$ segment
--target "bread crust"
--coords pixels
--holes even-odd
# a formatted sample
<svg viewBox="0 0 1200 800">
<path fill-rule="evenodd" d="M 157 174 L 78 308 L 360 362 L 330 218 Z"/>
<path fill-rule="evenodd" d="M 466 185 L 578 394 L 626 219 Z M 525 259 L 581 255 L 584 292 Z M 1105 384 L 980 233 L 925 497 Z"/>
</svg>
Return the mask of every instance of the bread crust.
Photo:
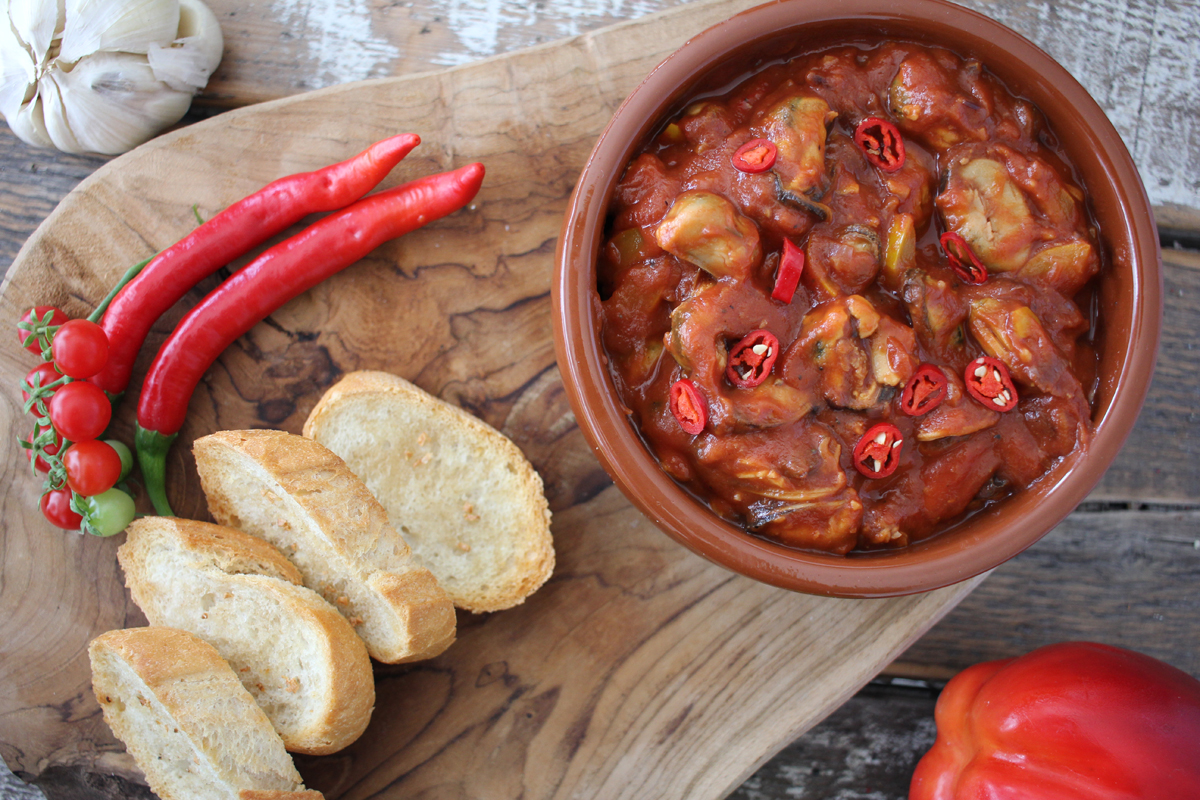
<svg viewBox="0 0 1200 800">
<path fill-rule="evenodd" d="M 381 505 L 338 456 L 314 441 L 280 431 L 223 431 L 196 440 L 193 450 L 210 511 L 218 522 L 276 542 L 300 568 L 306 585 L 330 601 L 363 638 L 372 657 L 387 664 L 431 658 L 444 651 L 454 641 L 456 621 L 452 602 L 429 571 L 415 562 L 407 543 L 389 523 Z M 263 488 L 262 508 L 247 509 L 247 500 L 226 492 L 220 476 L 230 468 L 247 477 L 259 472 L 271 488 Z M 367 611 L 347 603 L 336 587 L 347 580 L 370 591 L 386 605 L 388 619 L 377 619 L 379 626 L 364 624 Z M 315 529 L 320 542 L 312 541 L 287 519 L 295 512 L 291 502 Z M 302 552 L 313 553 L 317 546 L 337 555 L 339 562 L 306 565 Z M 261 525 L 248 520 L 249 512 L 260 513 L 267 509 L 280 515 L 276 525 Z M 395 635 L 371 635 L 382 627 Z"/>
<path fill-rule="evenodd" d="M 375 699 L 372 669 L 366 647 L 345 618 L 318 594 L 304 587 L 299 570 L 269 543 L 229 527 L 176 518 L 148 517 L 132 522 L 118 554 L 131 595 L 152 625 L 166 625 L 185 629 L 219 648 L 223 640 L 236 639 L 235 646 L 221 655 L 232 661 L 236 651 L 253 654 L 243 665 L 246 688 L 266 693 L 262 682 L 275 683 L 274 697 L 283 699 L 283 706 L 265 705 L 288 750 L 317 756 L 340 751 L 359 738 L 369 723 Z M 173 553 L 183 556 L 172 577 L 183 583 L 188 579 L 177 570 L 189 570 L 207 588 L 250 595 L 276 607 L 291 621 L 293 636 L 303 634 L 321 650 L 316 663 L 307 665 L 308 671 L 317 671 L 321 692 L 301 691 L 302 680 L 287 674 L 286 664 L 273 652 L 261 648 L 248 627 L 208 622 L 208 615 L 171 613 L 164 601 L 179 587 L 156 583 L 147 561 L 157 554 L 169 558 Z"/>
<path fill-rule="evenodd" d="M 510 567 L 470 586 L 451 586 L 439 575 L 457 607 L 477 613 L 506 609 L 522 603 L 548 580 L 554 569 L 555 555 L 550 527 L 550 513 L 541 478 L 515 443 L 489 425 L 470 414 L 433 396 L 398 376 L 378 371 L 357 371 L 349 373 L 327 391 L 310 414 L 303 428 L 303 435 L 339 451 L 334 435 L 328 432 L 332 419 L 354 402 L 396 403 L 409 408 L 425 420 L 429 429 L 453 436 L 482 452 L 495 469 L 510 472 L 514 479 L 506 484 L 505 511 L 511 506 L 519 541 L 513 542 L 515 557 Z M 383 505 L 391 510 L 395 505 L 380 486 L 370 479 L 363 464 L 356 463 L 349 466 L 364 473 L 359 475 L 378 491 Z M 417 557 L 438 575 L 438 567 L 418 549 Z M 391 522 L 397 528 L 408 522 L 393 512 Z M 395 430 L 368 432 L 377 437 L 396 436 Z M 431 503 L 444 502 L 444 498 L 430 498 Z M 426 468 L 438 469 L 436 459 Z"/>
<path fill-rule="evenodd" d="M 211 774 L 215 796 L 225 796 L 239 790 L 304 791 L 302 781 L 267 717 L 215 649 L 190 633 L 161 626 L 110 631 L 95 638 L 89 645 L 94 691 L 105 720 L 144 772 L 152 790 L 164 800 L 196 800 L 181 781 L 178 765 L 163 757 L 161 737 L 172 734 L 177 744 L 185 737 L 195 755 L 197 768 Z M 137 688 L 123 685 L 113 662 L 127 666 L 168 715 L 175 734 L 139 726 L 139 719 L 126 717 L 124 705 L 150 703 Z M 254 782 L 277 785 L 253 786 Z M 229 731 L 228 737 L 213 733 Z"/>
</svg>

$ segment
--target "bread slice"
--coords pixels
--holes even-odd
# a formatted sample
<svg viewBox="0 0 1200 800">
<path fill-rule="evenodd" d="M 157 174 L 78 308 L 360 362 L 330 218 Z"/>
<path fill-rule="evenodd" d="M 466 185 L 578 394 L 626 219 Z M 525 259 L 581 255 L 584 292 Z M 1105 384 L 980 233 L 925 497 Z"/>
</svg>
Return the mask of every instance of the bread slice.
<svg viewBox="0 0 1200 800">
<path fill-rule="evenodd" d="M 94 691 L 107 723 L 145 774 L 152 790 L 164 800 L 236 800 L 242 790 L 304 791 L 302 781 L 270 721 L 215 649 L 190 633 L 160 626 L 111 631 L 94 639 L 89 646 Z"/>
<path fill-rule="evenodd" d="M 540 477 L 515 443 L 473 416 L 386 372 L 352 372 L 328 390 L 307 420 L 302 432 L 340 455 L 385 507 L 392 525 L 402 531 L 419 562 L 430 569 L 458 607 L 474 612 L 496 611 L 520 604 L 549 578 L 555 563 L 549 511 Z"/>
<path fill-rule="evenodd" d="M 224 431 L 196 440 L 193 451 L 210 512 L 218 522 L 244 531 L 274 544 L 300 569 L 305 585 L 321 594 L 347 618 L 364 641 L 371 656 L 388 664 L 434 657 L 454 641 L 456 620 L 453 605 L 431 573 L 412 558 L 408 545 L 388 523 L 386 512 L 365 486 L 336 455 L 312 440 L 279 431 Z"/>
<path fill-rule="evenodd" d="M 368 725 L 375 698 L 372 669 L 367 650 L 346 619 L 324 599 L 303 585 L 299 571 L 271 544 L 231 528 L 176 518 L 148 517 L 132 522 L 118 554 L 132 596 L 151 624 L 187 630 L 215 647 L 266 713 L 289 750 L 308 754 L 327 754 L 341 750 L 357 739 Z"/>
</svg>

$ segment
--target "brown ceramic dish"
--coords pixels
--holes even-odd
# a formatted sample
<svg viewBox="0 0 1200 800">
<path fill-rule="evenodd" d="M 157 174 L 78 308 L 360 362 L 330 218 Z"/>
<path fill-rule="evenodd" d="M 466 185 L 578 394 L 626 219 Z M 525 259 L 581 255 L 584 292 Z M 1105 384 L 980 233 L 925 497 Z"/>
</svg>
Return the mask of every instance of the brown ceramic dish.
<svg viewBox="0 0 1200 800">
<path fill-rule="evenodd" d="M 1139 413 L 1153 369 L 1161 324 L 1161 269 L 1157 233 L 1139 175 L 1121 139 L 1098 105 L 1062 67 L 1030 42 L 988 18 L 942 0 L 912 0 L 899 6 L 889 0 L 848 0 L 833 7 L 801 0 L 786 0 L 747 11 L 698 35 L 658 67 L 624 102 L 596 144 L 573 194 L 560 239 L 554 294 L 557 358 L 577 420 L 601 462 L 623 493 L 665 532 L 701 556 L 757 580 L 796 591 L 847 597 L 881 597 L 924 591 L 955 583 L 995 567 L 1036 542 L 1082 501 L 1115 457 Z M 941 46 L 978 59 L 1015 94 L 1036 103 L 1082 177 L 1108 261 L 1100 277 L 1101 353 L 1099 388 L 1094 406 L 1095 436 L 1086 455 L 1065 458 L 1030 489 L 982 511 L 955 528 L 900 550 L 833 556 L 793 550 L 749 534 L 712 513 L 666 475 L 633 428 L 615 392 L 601 344 L 596 265 L 611 193 L 632 155 L 660 125 L 699 92 L 724 85 L 779 57 L 866 38 L 872 40 L 898 39 Z"/>
</svg>

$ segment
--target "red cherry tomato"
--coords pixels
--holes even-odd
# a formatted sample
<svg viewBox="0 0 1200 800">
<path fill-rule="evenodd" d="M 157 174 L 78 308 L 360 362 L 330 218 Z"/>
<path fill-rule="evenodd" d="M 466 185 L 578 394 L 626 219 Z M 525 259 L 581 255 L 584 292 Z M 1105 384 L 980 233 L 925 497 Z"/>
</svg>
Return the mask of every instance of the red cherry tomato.
<svg viewBox="0 0 1200 800">
<path fill-rule="evenodd" d="M 114 486 L 119 479 L 122 469 L 121 459 L 117 451 L 105 442 L 97 440 L 89 440 L 73 444 L 64 452 L 62 459 L 67 475 L 67 483 L 75 493 L 87 497 L 101 494 Z"/>
<path fill-rule="evenodd" d="M 732 157 L 732 162 L 735 168 L 744 173 L 753 174 L 764 172 L 772 168 L 777 158 L 777 146 L 767 139 L 754 139 L 740 146 Z"/>
<path fill-rule="evenodd" d="M 82 521 L 82 516 L 73 511 L 70 507 L 72 492 L 68 489 L 64 488 L 48 492 L 42 496 L 40 503 L 41 510 L 45 518 L 52 524 L 65 530 L 78 530 Z"/>
<path fill-rule="evenodd" d="M 27 402 L 30 396 L 28 389 L 32 388 L 36 379 L 38 386 L 43 387 L 62 378 L 62 374 L 57 371 L 52 362 L 43 362 L 27 373 L 22 389 L 22 401 Z M 59 387 L 51 390 L 48 395 L 43 395 L 44 400 L 48 400 Z"/>
<path fill-rule="evenodd" d="M 53 443 L 46 445 L 43 449 L 46 454 L 52 456 L 58 454 L 61 444 L 61 437 L 55 434 Z M 50 468 L 49 464 L 39 455 L 34 466 L 37 471 L 44 472 L 48 472 Z M 31 444 L 40 434 L 40 428 L 36 427 L 25 439 Z M 33 460 L 35 452 L 31 449 L 26 449 L 27 460 Z"/>
<path fill-rule="evenodd" d="M 77 381 L 65 385 L 56 392 L 49 404 L 49 415 L 55 430 L 64 438 L 72 442 L 80 442 L 96 439 L 107 427 L 111 419 L 111 404 L 102 390 L 89 382 Z"/>
<path fill-rule="evenodd" d="M 52 306 L 38 306 L 28 310 L 21 318 L 18 328 L 18 335 L 20 344 L 31 352 L 41 355 L 43 348 L 43 342 L 39 341 L 39 333 L 45 332 L 34 329 L 42 327 L 41 322 L 46 319 L 47 314 L 51 315 L 46 324 L 50 326 L 60 326 L 71 319 L 61 310 Z"/>
<path fill-rule="evenodd" d="M 675 382 L 670 389 L 669 396 L 669 407 L 682 429 L 688 434 L 697 435 L 703 431 L 707 422 L 707 408 L 706 399 L 701 389 L 693 381 L 686 379 L 682 379 Z"/>
<path fill-rule="evenodd" d="M 100 325 L 85 319 L 75 319 L 67 322 L 55 333 L 52 342 L 52 351 L 54 363 L 60 372 L 73 378 L 80 379 L 88 378 L 100 372 L 108 361 L 109 345 L 107 334 Z"/>
</svg>

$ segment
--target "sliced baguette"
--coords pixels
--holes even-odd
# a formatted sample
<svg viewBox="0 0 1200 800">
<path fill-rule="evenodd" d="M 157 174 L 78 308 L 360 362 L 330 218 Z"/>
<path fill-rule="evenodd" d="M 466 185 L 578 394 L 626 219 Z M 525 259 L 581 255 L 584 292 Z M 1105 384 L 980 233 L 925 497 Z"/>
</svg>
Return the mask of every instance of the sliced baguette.
<svg viewBox="0 0 1200 800">
<path fill-rule="evenodd" d="M 302 432 L 339 454 L 386 508 L 391 524 L 402 532 L 419 562 L 430 569 L 458 607 L 474 612 L 496 611 L 520 604 L 549 578 L 555 562 L 549 512 L 540 477 L 515 443 L 473 416 L 386 372 L 352 372 L 327 391 L 306 422 Z"/>
<path fill-rule="evenodd" d="M 388 522 L 386 512 L 364 485 L 334 453 L 309 439 L 278 431 L 224 431 L 198 439 L 193 446 L 197 466 L 210 511 L 218 522 L 244 531 L 274 544 L 299 568 L 306 586 L 324 596 L 350 621 L 374 658 L 388 664 L 431 658 L 445 650 L 455 639 L 455 613 L 451 601 L 430 572 L 414 560 L 407 544 Z"/>
<path fill-rule="evenodd" d="M 152 627 L 110 631 L 94 639 L 89 646 L 94 692 L 102 708 L 104 719 L 144 772 L 152 790 L 164 800 L 237 800 L 242 790 L 304 792 L 302 780 L 270 722 L 232 670 L 212 646 L 189 633 L 168 628 Z"/>
<path fill-rule="evenodd" d="M 303 586 L 299 570 L 267 542 L 231 528 L 175 518 L 149 517 L 132 522 L 118 554 L 132 596 L 151 624 L 187 630 L 215 647 L 266 713 L 290 751 L 317 755 L 337 752 L 355 741 L 367 727 L 375 699 L 371 662 L 364 644 L 344 617 L 318 594 Z"/>
</svg>

